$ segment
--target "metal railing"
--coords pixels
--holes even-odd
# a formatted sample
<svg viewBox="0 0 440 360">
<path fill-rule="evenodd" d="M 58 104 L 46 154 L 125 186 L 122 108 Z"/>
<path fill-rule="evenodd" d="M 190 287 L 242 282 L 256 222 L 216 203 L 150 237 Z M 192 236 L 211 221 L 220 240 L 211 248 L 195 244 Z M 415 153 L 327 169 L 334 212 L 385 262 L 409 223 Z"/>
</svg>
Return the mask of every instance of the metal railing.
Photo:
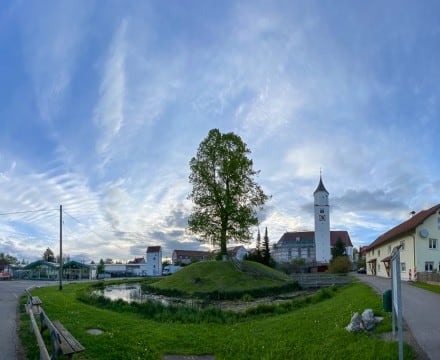
<svg viewBox="0 0 440 360">
<path fill-rule="evenodd" d="M 300 286 L 304 288 L 308 288 L 328 286 L 339 285 L 347 285 L 352 283 L 352 278 L 350 275 L 338 274 L 331 274 L 315 273 L 310 274 L 291 274 L 292 279 L 298 282 Z"/>
</svg>

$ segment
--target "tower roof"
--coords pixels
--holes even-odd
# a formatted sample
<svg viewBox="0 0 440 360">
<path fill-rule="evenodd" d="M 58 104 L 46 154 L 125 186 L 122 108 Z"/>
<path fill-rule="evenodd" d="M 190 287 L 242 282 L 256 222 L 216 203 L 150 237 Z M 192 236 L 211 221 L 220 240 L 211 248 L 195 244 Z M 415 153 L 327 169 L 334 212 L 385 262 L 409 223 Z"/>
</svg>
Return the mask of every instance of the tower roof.
<svg viewBox="0 0 440 360">
<path fill-rule="evenodd" d="M 318 185 L 315 191 L 314 190 L 314 195 L 318 192 L 326 192 L 328 195 L 329 193 L 326 189 L 323 183 L 322 179 L 322 175 L 320 175 L 320 180 Z"/>
</svg>

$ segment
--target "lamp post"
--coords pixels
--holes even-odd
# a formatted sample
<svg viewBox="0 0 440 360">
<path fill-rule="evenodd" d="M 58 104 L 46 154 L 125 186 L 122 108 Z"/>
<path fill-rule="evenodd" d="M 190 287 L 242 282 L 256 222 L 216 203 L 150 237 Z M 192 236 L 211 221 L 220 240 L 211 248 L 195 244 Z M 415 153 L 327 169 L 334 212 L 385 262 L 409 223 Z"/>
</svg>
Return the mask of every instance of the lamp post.
<svg viewBox="0 0 440 360">
<path fill-rule="evenodd" d="M 61 292 L 62 288 L 62 269 L 63 265 L 62 248 L 62 205 L 60 205 L 60 252 L 59 271 L 59 289 Z"/>
</svg>

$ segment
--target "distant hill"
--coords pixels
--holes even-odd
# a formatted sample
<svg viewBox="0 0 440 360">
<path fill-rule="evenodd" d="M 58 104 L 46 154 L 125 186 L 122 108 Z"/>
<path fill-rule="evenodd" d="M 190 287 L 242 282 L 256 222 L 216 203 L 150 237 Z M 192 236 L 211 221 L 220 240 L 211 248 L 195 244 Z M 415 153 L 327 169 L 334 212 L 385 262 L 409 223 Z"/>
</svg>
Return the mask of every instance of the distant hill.
<svg viewBox="0 0 440 360">
<path fill-rule="evenodd" d="M 210 261 L 208 262 L 199 262 L 187 266 L 172 275 L 165 278 L 153 284 L 155 288 L 164 289 L 175 289 L 189 293 L 198 292 L 225 291 L 233 291 L 253 289 L 264 287 L 275 287 L 285 284 L 291 279 L 283 273 L 256 262 L 246 261 L 242 261 L 243 271 L 238 270 L 231 261 Z"/>
</svg>

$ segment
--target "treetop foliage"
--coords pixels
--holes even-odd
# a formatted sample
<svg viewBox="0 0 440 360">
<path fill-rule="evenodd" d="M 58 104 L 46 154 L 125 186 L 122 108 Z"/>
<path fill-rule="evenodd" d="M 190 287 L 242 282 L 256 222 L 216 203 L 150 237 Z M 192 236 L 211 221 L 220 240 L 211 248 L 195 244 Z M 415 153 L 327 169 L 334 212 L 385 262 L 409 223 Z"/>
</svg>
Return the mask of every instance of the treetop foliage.
<svg viewBox="0 0 440 360">
<path fill-rule="evenodd" d="M 200 144 L 196 156 L 191 159 L 189 180 L 193 187 L 192 191 L 188 198 L 192 200 L 194 204 L 193 211 L 188 222 L 190 231 L 199 235 L 206 241 L 221 245 L 222 254 L 226 254 L 226 242 L 232 239 L 239 242 L 249 242 L 251 238 L 250 226 L 254 226 L 258 224 L 257 212 L 269 198 L 253 178 L 260 173 L 253 169 L 253 162 L 248 156 L 251 152 L 239 136 L 231 132 L 223 134 L 217 129 L 211 129 L 207 137 Z"/>
</svg>

